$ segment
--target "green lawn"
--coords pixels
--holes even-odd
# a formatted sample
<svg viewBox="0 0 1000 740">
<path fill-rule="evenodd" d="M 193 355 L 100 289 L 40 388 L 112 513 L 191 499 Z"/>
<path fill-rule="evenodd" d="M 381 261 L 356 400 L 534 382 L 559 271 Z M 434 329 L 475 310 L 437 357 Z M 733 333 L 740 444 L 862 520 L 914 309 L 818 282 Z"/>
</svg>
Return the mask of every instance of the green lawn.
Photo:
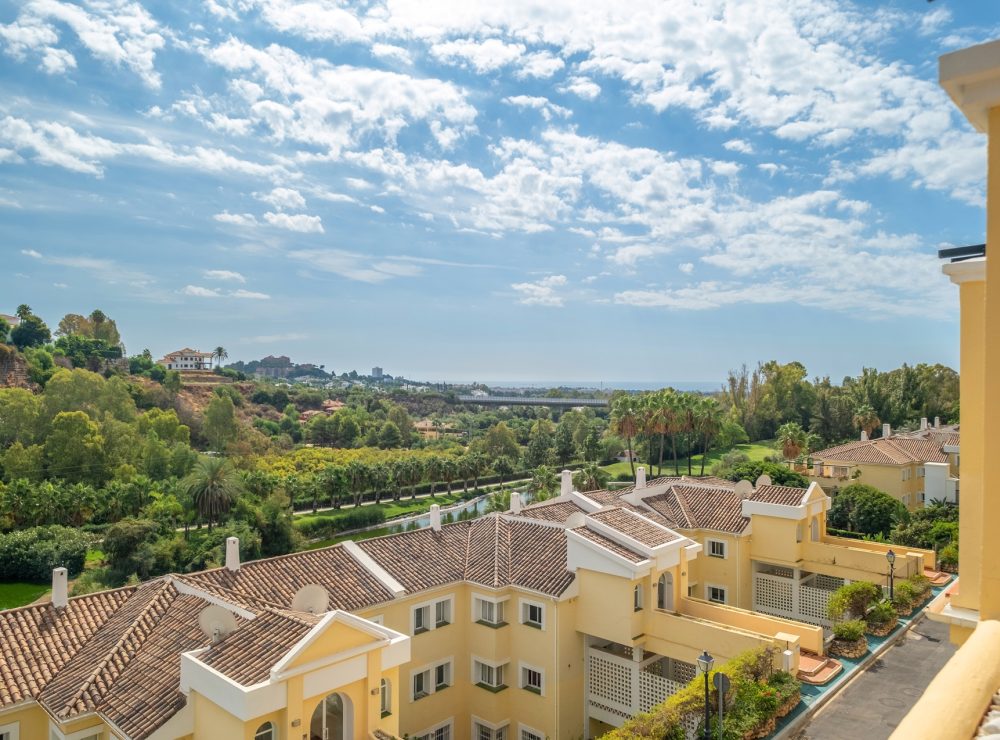
<svg viewBox="0 0 1000 740">
<path fill-rule="evenodd" d="M 462 493 L 460 485 L 457 489 L 453 488 L 453 493 L 449 495 L 446 491 L 436 493 L 434 498 L 427 496 L 415 499 L 403 498 L 397 503 L 388 498 L 378 505 L 372 504 L 365 504 L 365 509 L 377 506 L 383 510 L 387 520 L 402 516 L 423 513 L 429 511 L 431 505 L 436 503 L 442 507 L 449 506 L 462 501 Z M 335 517 L 351 509 L 330 510 L 314 514 L 308 513 L 295 515 L 295 520 L 299 522 L 315 519 Z"/>
<path fill-rule="evenodd" d="M 49 589 L 48 584 L 38 584 L 18 582 L 11 583 L 0 583 L 0 609 L 9 609 L 29 604 L 44 595 Z"/>
<path fill-rule="evenodd" d="M 748 455 L 752 461 L 759 461 L 777 452 L 770 441 L 763 440 L 755 443 L 737 445 L 734 449 Z M 621 474 L 631 474 L 629 462 L 617 462 L 602 468 L 612 475 L 612 479 L 616 478 Z M 721 459 L 729 450 L 721 451 L 713 450 L 709 452 L 705 464 L 705 474 L 708 475 L 713 465 Z M 701 454 L 692 456 L 692 475 L 699 475 L 701 468 Z M 673 461 L 665 459 L 661 475 L 674 475 Z M 679 464 L 680 474 L 687 475 L 687 458 L 679 458 Z M 646 477 L 655 477 L 657 473 L 655 469 Z M 669 450 L 665 450 L 665 458 L 669 456 Z"/>
</svg>

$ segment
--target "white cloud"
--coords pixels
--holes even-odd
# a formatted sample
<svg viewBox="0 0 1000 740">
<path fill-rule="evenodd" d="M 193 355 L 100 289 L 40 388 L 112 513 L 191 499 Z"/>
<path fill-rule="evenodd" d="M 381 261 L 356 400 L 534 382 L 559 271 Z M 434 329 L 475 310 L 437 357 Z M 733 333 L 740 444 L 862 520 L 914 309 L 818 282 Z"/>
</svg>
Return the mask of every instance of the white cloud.
<svg viewBox="0 0 1000 740">
<path fill-rule="evenodd" d="M 275 208 L 282 210 L 299 210 L 305 207 L 306 201 L 299 191 L 291 188 L 281 187 L 272 190 L 266 193 L 254 193 L 255 198 L 270 205 Z"/>
<path fill-rule="evenodd" d="M 412 64 L 412 59 L 410 54 L 404 47 L 383 43 L 374 43 L 371 48 L 372 54 L 379 58 L 390 59 L 406 64 Z"/>
<path fill-rule="evenodd" d="M 312 250 L 293 250 L 288 253 L 289 258 L 301 262 L 318 271 L 336 274 L 358 282 L 379 283 L 398 277 L 414 277 L 422 273 L 422 269 L 417 265 L 409 263 L 402 258 L 392 258 L 378 259 L 363 254 L 337 249 L 316 249 Z"/>
<path fill-rule="evenodd" d="M 236 282 L 246 284 L 246 279 L 241 273 L 228 270 L 217 269 L 215 270 L 204 270 L 202 274 L 204 278 L 212 280 Z"/>
<path fill-rule="evenodd" d="M 688 263 L 683 263 L 678 266 L 679 271 L 685 274 L 691 274 L 694 269 L 694 264 L 690 262 L 686 262 Z"/>
<path fill-rule="evenodd" d="M 42 254 L 35 250 L 31 249 L 22 249 L 21 254 L 37 259 L 42 259 Z"/>
<path fill-rule="evenodd" d="M 145 289 L 152 285 L 155 281 L 150 275 L 140 270 L 128 266 L 111 259 L 82 256 L 73 256 L 67 257 L 41 253 L 33 249 L 21 249 L 22 254 L 47 264 L 85 272 L 100 281 L 115 285 L 127 285 L 134 288 Z"/>
<path fill-rule="evenodd" d="M 220 222 L 240 226 L 249 227 L 258 225 L 256 218 L 251 214 L 237 214 L 224 211 L 224 212 L 213 215 L 213 219 Z"/>
<path fill-rule="evenodd" d="M 548 78 L 565 68 L 565 62 L 560 58 L 547 51 L 542 51 L 528 54 L 522 58 L 520 68 L 517 73 L 518 78 Z"/>
<path fill-rule="evenodd" d="M 324 233 L 322 222 L 320 217 L 303 214 L 292 215 L 284 213 L 267 212 L 263 216 L 264 220 L 269 224 L 275 227 L 301 233 Z"/>
<path fill-rule="evenodd" d="M 733 151 L 745 154 L 752 154 L 754 151 L 753 146 L 745 140 L 741 139 L 732 139 L 725 142 L 723 145 L 727 150 Z"/>
<path fill-rule="evenodd" d="M 188 284 L 180 292 L 185 295 L 195 297 L 214 298 L 221 297 L 222 293 L 216 289 L 193 285 Z"/>
<path fill-rule="evenodd" d="M 648 259 L 658 255 L 663 254 L 669 251 L 666 247 L 646 244 L 637 244 L 628 246 L 620 247 L 606 258 L 616 264 L 629 268 L 634 268 L 637 263 L 641 260 Z"/>
<path fill-rule="evenodd" d="M 517 95 L 503 98 L 502 102 L 518 107 L 534 109 L 539 110 L 546 121 L 551 120 L 554 115 L 564 118 L 570 117 L 573 113 L 570 109 L 554 104 L 547 98 L 540 96 Z"/>
<path fill-rule="evenodd" d="M 463 39 L 434 44 L 430 49 L 431 54 L 438 59 L 445 62 L 462 64 L 470 66 L 480 73 L 494 71 L 517 61 L 525 54 L 526 48 L 523 44 L 508 44 L 495 37 L 482 41 Z"/>
<path fill-rule="evenodd" d="M 270 296 L 264 293 L 251 291 L 243 289 L 237 289 L 229 293 L 230 297 L 241 299 L 260 300 L 269 300 Z"/>
<path fill-rule="evenodd" d="M 601 94 L 601 87 L 591 79 L 583 76 L 576 76 L 568 79 L 565 84 L 559 87 L 559 91 L 566 93 L 571 93 L 587 100 L 594 100 Z"/>
<path fill-rule="evenodd" d="M 562 307 L 566 298 L 557 291 L 568 283 L 567 278 L 563 275 L 551 275 L 535 282 L 524 282 L 511 284 L 511 288 L 519 294 L 519 302 L 526 305 L 539 305 L 553 307 Z"/>
</svg>

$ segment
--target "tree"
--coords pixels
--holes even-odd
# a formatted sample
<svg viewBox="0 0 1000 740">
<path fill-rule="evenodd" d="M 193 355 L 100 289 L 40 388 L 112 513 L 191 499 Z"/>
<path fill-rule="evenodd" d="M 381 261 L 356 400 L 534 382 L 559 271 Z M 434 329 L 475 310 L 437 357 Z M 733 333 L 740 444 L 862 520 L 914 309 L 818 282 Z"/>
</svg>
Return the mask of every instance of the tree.
<svg viewBox="0 0 1000 740">
<path fill-rule="evenodd" d="M 777 431 L 777 441 L 781 447 L 785 459 L 795 460 L 807 446 L 806 433 L 797 422 L 787 422 L 779 427 Z"/>
<path fill-rule="evenodd" d="M 401 446 L 402 438 L 400 430 L 396 424 L 391 421 L 386 421 L 382 426 L 379 435 L 379 447 L 383 449 L 397 448 Z"/>
<path fill-rule="evenodd" d="M 243 490 L 243 484 L 238 475 L 224 458 L 210 457 L 202 457 L 185 482 L 187 492 L 194 504 L 199 517 L 206 519 L 211 532 L 213 522 L 221 522 L 221 517 L 227 512 Z"/>
<path fill-rule="evenodd" d="M 368 488 L 369 478 L 369 471 L 368 466 L 358 460 L 352 460 L 347 465 L 345 470 L 348 482 L 349 488 L 353 496 L 353 502 L 354 506 L 360 506 L 363 493 Z"/>
<path fill-rule="evenodd" d="M 448 495 L 452 494 L 452 483 L 459 475 L 458 461 L 451 457 L 441 458 L 440 469 L 440 473 L 442 478 L 446 483 Z"/>
<path fill-rule="evenodd" d="M 874 430 L 882 423 L 874 408 L 870 405 L 866 403 L 858 407 L 855 411 L 852 419 L 855 426 L 866 433 L 867 438 L 871 438 Z"/>
<path fill-rule="evenodd" d="M 585 461 L 590 462 L 596 462 L 600 461 L 602 453 L 600 435 L 600 431 L 597 424 L 591 424 L 590 428 L 583 444 L 583 456 Z"/>
<path fill-rule="evenodd" d="M 525 454 L 525 464 L 530 467 L 548 464 L 553 456 L 553 439 L 547 425 L 543 425 L 536 422 L 536 425 L 532 428 Z"/>
<path fill-rule="evenodd" d="M 599 490 L 604 488 L 610 478 L 610 474 L 604 470 L 595 462 L 591 462 L 576 472 L 573 477 L 573 483 L 576 490 L 583 492 Z"/>
<path fill-rule="evenodd" d="M 104 439 L 100 433 L 98 425 L 94 422 L 82 411 L 68 411 L 58 413 L 53 420 L 50 432 L 45 440 L 45 456 L 50 474 L 72 482 L 84 481 L 103 482 L 108 476 L 104 468 Z"/>
<path fill-rule="evenodd" d="M 762 475 L 767 474 L 771 479 L 773 484 L 783 486 L 799 488 L 807 488 L 809 484 L 805 477 L 781 464 L 766 462 L 744 462 L 733 467 L 726 477 L 731 481 L 748 480 L 754 483 Z"/>
<path fill-rule="evenodd" d="M 26 304 L 20 304 L 17 308 L 15 312 L 16 316 L 23 320 L 34 314 L 30 306 Z"/>
<path fill-rule="evenodd" d="M 489 468 L 489 461 L 484 454 L 477 452 L 471 452 L 465 456 L 469 464 L 469 468 L 474 480 L 474 489 L 478 494 L 479 488 L 479 479 Z"/>
<path fill-rule="evenodd" d="M 559 477 L 554 470 L 544 464 L 537 467 L 533 473 L 530 487 L 533 492 L 536 501 L 543 501 L 549 498 L 552 494 L 559 486 Z"/>
<path fill-rule="evenodd" d="M 628 449 L 628 454 L 632 475 L 634 479 L 635 471 L 632 452 L 633 448 L 633 440 L 639 429 L 639 414 L 638 399 L 633 395 L 626 393 L 622 393 L 613 397 L 611 401 L 611 426 L 615 432 L 625 438 Z"/>
<path fill-rule="evenodd" d="M 8 322 L 0 316 L 0 343 L 6 343 L 10 330 L 10 326 Z"/>
<path fill-rule="evenodd" d="M 501 488 L 502 488 L 506 478 L 514 472 L 515 468 L 514 460 L 507 456 L 501 456 L 495 460 L 493 466 L 500 479 L 499 482 Z"/>
<path fill-rule="evenodd" d="M 324 468 L 320 478 L 320 485 L 325 491 L 330 503 L 330 506 L 336 509 L 340 508 L 343 502 L 344 497 L 350 493 L 350 489 L 348 476 L 344 467 L 339 465 L 329 465 Z"/>
<path fill-rule="evenodd" d="M 725 423 L 723 413 L 716 399 L 710 397 L 700 398 L 697 405 L 696 424 L 697 430 L 701 438 L 703 454 L 702 453 L 700 475 L 705 475 L 705 463 L 713 442 L 720 433 Z"/>
<path fill-rule="evenodd" d="M 554 442 L 554 450 L 557 461 L 561 464 L 565 464 L 571 461 L 576 455 L 576 446 L 574 441 L 573 430 L 572 426 L 564 420 L 557 425 Z"/>
<path fill-rule="evenodd" d="M 489 428 L 484 436 L 482 450 L 493 462 L 503 455 L 515 459 L 520 456 L 520 449 L 513 431 L 502 421 Z"/>
<path fill-rule="evenodd" d="M 229 396 L 213 395 L 204 413 L 204 432 L 214 450 L 223 450 L 225 446 L 236 439 L 238 432 L 234 404 Z"/>
<path fill-rule="evenodd" d="M 213 351 L 212 357 L 215 362 L 216 366 L 221 366 L 222 361 L 229 357 L 228 353 L 223 346 L 217 346 Z"/>
<path fill-rule="evenodd" d="M 859 483 L 855 483 L 845 487 L 834 497 L 828 517 L 829 524 L 836 528 L 873 535 L 888 535 L 894 526 L 907 521 L 909 517 L 905 507 L 902 503 L 888 494 L 869 485 Z"/>
<path fill-rule="evenodd" d="M 31 315 L 22 318 L 21 323 L 10 332 L 10 340 L 17 348 L 22 350 L 29 347 L 36 347 L 49 343 L 51 336 L 49 329 L 39 317 Z"/>
</svg>

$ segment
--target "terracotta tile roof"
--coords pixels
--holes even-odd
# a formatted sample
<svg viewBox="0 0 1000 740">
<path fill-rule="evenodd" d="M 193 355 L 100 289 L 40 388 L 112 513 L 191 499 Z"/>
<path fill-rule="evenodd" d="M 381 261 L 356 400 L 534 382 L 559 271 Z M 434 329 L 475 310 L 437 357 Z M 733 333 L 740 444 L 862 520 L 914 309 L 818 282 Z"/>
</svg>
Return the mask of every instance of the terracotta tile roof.
<svg viewBox="0 0 1000 740">
<path fill-rule="evenodd" d="M 67 662 L 71 660 L 93 636 L 130 598 L 136 591 L 134 586 L 70 599 L 66 608 L 58 609 L 49 604 L 0 611 L 0 648 L 2 655 L 0 662 L 0 706 L 6 706 L 37 696 Z"/>
<path fill-rule="evenodd" d="M 567 570 L 566 539 L 564 529 L 539 525 L 523 521 L 511 521 L 509 525 L 510 546 L 509 575 L 511 585 L 523 587 L 552 595 L 562 594 L 574 580 L 574 574 Z"/>
<path fill-rule="evenodd" d="M 636 512 L 627 510 L 620 507 L 612 507 L 595 512 L 589 515 L 593 519 L 613 528 L 617 531 L 649 547 L 656 547 L 679 539 L 679 535 L 654 524 L 647 520 Z"/>
<path fill-rule="evenodd" d="M 376 561 L 409 591 L 418 591 L 461 580 L 464 574 L 471 522 L 459 522 L 444 526 L 437 532 L 428 528 L 357 542 L 358 546 Z M 479 525 L 487 518 L 473 520 Z"/>
<path fill-rule="evenodd" d="M 593 542 L 625 558 L 634 563 L 639 563 L 649 558 L 644 554 L 636 552 L 584 526 L 580 526 L 572 530 L 572 531 Z"/>
<path fill-rule="evenodd" d="M 749 524 L 749 518 L 742 516 L 742 501 L 731 488 L 722 488 L 686 485 L 673 485 L 665 493 L 643 499 L 642 503 L 665 518 L 671 526 L 683 529 L 704 529 L 739 534 L 743 532 Z"/>
<path fill-rule="evenodd" d="M 326 588 L 329 595 L 329 609 L 354 610 L 389 600 L 393 597 L 386 587 L 365 569 L 339 545 L 243 563 L 238 571 L 220 568 L 184 576 L 184 580 L 207 590 L 213 587 L 216 592 L 230 592 L 250 603 L 265 604 L 284 609 L 290 608 L 293 597 L 299 589 L 308 584 L 317 584 Z"/>
<path fill-rule="evenodd" d="M 822 461 L 851 462 L 866 464 L 899 465 L 917 462 L 946 462 L 948 455 L 942 451 L 941 446 L 946 443 L 933 440 L 899 436 L 852 442 L 815 452 L 812 457 Z"/>
<path fill-rule="evenodd" d="M 309 614 L 301 614 L 268 610 L 240 629 L 230 634 L 197 657 L 200 661 L 245 686 L 250 686 L 268 680 L 270 669 L 277 663 L 319 622 L 321 617 Z"/>
<path fill-rule="evenodd" d="M 520 516 L 530 518 L 561 522 L 566 521 L 571 514 L 585 511 L 572 501 L 560 501 L 554 500 L 532 505 L 521 510 Z"/>
<path fill-rule="evenodd" d="M 758 486 L 750 497 L 751 501 L 781 505 L 790 506 L 799 506 L 807 489 L 771 485 L 771 486 Z"/>
</svg>

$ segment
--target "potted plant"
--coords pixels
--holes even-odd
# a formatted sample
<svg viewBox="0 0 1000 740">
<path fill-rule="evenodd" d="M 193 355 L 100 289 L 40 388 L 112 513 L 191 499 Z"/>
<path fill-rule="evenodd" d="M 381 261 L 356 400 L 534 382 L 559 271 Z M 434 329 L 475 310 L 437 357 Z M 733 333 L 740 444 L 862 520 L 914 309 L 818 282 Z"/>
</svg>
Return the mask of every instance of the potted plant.
<svg viewBox="0 0 1000 740">
<path fill-rule="evenodd" d="M 829 653 L 855 659 L 864 656 L 868 651 L 868 646 L 865 634 L 865 622 L 859 618 L 840 622 L 834 625 L 833 630 L 834 636 Z"/>
<path fill-rule="evenodd" d="M 865 619 L 866 627 L 866 631 L 870 634 L 880 637 L 888 635 L 896 626 L 898 622 L 898 617 L 894 605 L 888 601 L 881 601 L 874 605 L 869 611 Z"/>
</svg>

